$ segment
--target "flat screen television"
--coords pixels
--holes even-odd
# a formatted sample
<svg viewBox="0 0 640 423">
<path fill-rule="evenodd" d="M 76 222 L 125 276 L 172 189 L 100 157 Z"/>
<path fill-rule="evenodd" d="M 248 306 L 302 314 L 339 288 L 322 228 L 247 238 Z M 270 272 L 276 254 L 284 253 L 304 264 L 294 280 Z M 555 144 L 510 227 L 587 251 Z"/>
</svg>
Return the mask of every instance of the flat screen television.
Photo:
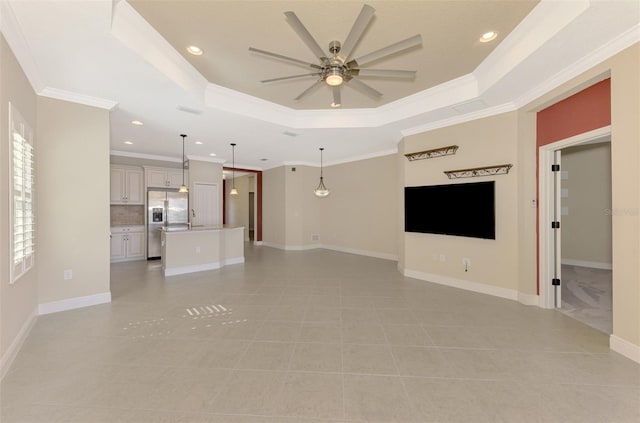
<svg viewBox="0 0 640 423">
<path fill-rule="evenodd" d="M 405 187 L 405 232 L 429 233 L 488 239 L 495 239 L 495 181 L 483 182 L 441 185 Z"/>
</svg>

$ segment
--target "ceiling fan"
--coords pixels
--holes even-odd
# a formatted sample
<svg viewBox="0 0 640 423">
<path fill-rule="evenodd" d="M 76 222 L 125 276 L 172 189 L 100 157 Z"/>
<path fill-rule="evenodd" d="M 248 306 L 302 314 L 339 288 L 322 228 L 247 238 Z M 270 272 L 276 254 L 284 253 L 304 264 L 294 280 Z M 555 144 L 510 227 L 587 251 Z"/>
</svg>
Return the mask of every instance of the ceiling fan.
<svg viewBox="0 0 640 423">
<path fill-rule="evenodd" d="M 332 88 L 333 98 L 332 107 L 341 107 L 341 95 L 340 88 L 343 83 L 348 84 L 374 98 L 380 98 L 382 94 L 356 77 L 368 77 L 414 78 L 417 71 L 382 69 L 361 69 L 362 66 L 416 46 L 421 45 L 422 40 L 419 34 L 354 59 L 349 58 L 353 49 L 361 38 L 375 12 L 374 8 L 365 4 L 360 12 L 343 44 L 338 41 L 330 41 L 329 46 L 329 54 L 325 53 L 293 11 L 284 12 L 288 23 L 307 46 L 319 60 L 319 65 L 260 49 L 249 47 L 249 51 L 269 56 L 314 69 L 315 72 L 270 79 L 259 81 L 263 83 L 302 78 L 313 76 L 318 77 L 317 81 L 294 99 L 299 101 L 317 87 L 324 84 Z"/>
</svg>

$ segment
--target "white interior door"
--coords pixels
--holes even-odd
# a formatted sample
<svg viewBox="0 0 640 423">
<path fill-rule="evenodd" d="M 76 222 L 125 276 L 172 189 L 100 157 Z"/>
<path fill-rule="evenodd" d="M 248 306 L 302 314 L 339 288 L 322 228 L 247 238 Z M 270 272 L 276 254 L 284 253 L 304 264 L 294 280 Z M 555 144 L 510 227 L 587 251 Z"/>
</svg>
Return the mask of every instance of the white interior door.
<svg viewBox="0 0 640 423">
<path fill-rule="evenodd" d="M 561 227 L 560 223 L 561 209 L 561 151 L 556 149 L 553 153 L 554 166 L 557 166 L 557 171 L 553 172 L 553 210 L 552 233 L 554 249 L 553 258 L 553 268 L 554 276 L 552 279 L 552 283 L 554 294 L 554 307 L 557 308 L 561 307 L 561 288 L 559 284 L 561 283 Z"/>
<path fill-rule="evenodd" d="M 194 196 L 193 194 L 194 204 L 191 212 L 192 224 L 195 226 L 217 226 L 221 224 L 220 218 L 219 197 L 219 191 L 218 184 L 204 183 L 195 183 L 194 186 Z"/>
</svg>

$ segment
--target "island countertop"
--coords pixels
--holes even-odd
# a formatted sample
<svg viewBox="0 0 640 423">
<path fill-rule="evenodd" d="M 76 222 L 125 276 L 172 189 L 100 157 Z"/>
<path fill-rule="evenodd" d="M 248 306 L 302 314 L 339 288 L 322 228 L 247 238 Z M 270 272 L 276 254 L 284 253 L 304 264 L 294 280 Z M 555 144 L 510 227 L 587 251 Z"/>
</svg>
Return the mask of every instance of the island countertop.
<svg viewBox="0 0 640 423">
<path fill-rule="evenodd" d="M 165 276 L 169 276 L 194 272 L 217 269 L 227 265 L 244 263 L 244 227 L 199 226 L 190 228 L 163 228 L 161 233 L 162 263 L 162 268 Z"/>
</svg>

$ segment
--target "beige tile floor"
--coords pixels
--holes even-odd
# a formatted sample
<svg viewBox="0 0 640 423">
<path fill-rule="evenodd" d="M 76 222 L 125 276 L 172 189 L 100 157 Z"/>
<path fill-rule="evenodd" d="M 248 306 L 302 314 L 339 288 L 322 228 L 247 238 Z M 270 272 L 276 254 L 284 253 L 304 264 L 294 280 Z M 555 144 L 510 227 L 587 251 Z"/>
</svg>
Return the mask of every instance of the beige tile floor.
<svg viewBox="0 0 640 423">
<path fill-rule="evenodd" d="M 405 278 L 398 273 L 394 262 L 327 251 L 287 252 L 268 248 L 247 246 L 247 262 L 216 271 L 162 278 L 158 262 L 136 262 L 111 265 L 113 303 L 40 317 L 1 386 L 2 422 L 351 422 L 640 422 L 640 366 L 608 350 L 608 336 L 555 311 L 523 306 L 515 302 Z"/>
</svg>

